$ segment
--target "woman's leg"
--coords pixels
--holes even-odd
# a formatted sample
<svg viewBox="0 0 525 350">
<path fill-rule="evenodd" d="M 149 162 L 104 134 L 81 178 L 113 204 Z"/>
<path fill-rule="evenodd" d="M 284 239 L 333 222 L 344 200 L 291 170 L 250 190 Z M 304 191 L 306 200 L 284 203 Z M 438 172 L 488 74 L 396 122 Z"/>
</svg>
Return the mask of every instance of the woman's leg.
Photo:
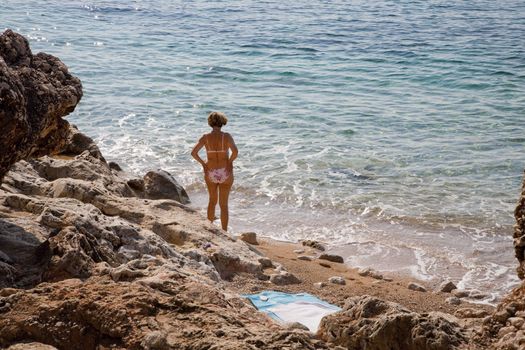
<svg viewBox="0 0 525 350">
<path fill-rule="evenodd" d="M 209 195 L 209 201 L 207 211 L 207 216 L 208 220 L 212 222 L 216 219 L 215 214 L 215 209 L 218 199 L 218 184 L 211 182 L 206 176 L 205 179 Z"/>
<path fill-rule="evenodd" d="M 222 227 L 224 231 L 228 231 L 227 230 L 229 218 L 228 209 L 228 203 L 229 195 L 233 182 L 233 176 L 232 175 L 223 183 L 219 185 L 219 204 L 221 212 L 221 217 L 220 215 L 221 223 Z"/>
</svg>

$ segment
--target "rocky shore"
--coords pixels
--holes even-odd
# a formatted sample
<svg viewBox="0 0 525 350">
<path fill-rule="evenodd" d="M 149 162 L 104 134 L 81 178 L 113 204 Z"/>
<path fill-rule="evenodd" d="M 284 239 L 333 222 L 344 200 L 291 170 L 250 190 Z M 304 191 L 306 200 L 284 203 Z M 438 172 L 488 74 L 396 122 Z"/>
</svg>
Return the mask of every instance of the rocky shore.
<svg viewBox="0 0 525 350">
<path fill-rule="evenodd" d="M 431 291 L 428 286 L 409 286 L 411 281 L 383 276 L 373 271 L 357 271 L 344 266 L 338 257 L 322 251 L 319 242 L 307 242 L 301 246 L 258 240 L 255 234 L 246 234 L 240 239 L 229 236 L 188 206 L 189 197 L 172 175 L 162 170 L 153 170 L 141 177 L 127 175 L 118 164 L 107 162 L 94 142 L 62 118 L 75 108 L 82 95 L 81 84 L 58 58 L 42 53 L 33 55 L 25 38 L 9 30 L 0 35 L 0 147 L 0 348 L 13 349 L 383 349 L 423 350 L 460 349 L 523 349 L 525 345 L 525 303 L 523 286 L 512 292 L 495 310 L 470 304 L 452 293 L 453 289 Z M 344 308 L 341 312 L 324 317 L 317 335 L 295 325 L 280 325 L 258 312 L 240 294 L 265 289 L 309 292 Z M 524 191 L 516 210 L 515 248 L 520 264 L 518 272 L 523 279 Z"/>
</svg>

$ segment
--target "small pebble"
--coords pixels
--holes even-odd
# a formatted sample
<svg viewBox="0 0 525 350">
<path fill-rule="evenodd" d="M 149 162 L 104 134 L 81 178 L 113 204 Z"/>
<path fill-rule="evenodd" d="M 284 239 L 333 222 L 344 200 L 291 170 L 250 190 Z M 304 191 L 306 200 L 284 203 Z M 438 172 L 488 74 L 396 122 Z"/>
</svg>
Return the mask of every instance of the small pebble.
<svg viewBox="0 0 525 350">
<path fill-rule="evenodd" d="M 327 284 L 324 282 L 316 282 L 318 283 L 314 283 L 314 286 L 317 288 L 321 288 L 326 287 Z"/>
<path fill-rule="evenodd" d="M 283 272 L 279 274 L 274 274 L 270 275 L 270 282 L 277 285 L 282 285 L 297 284 L 302 282 L 294 275 L 288 272 Z"/>
<path fill-rule="evenodd" d="M 301 255 L 297 257 L 297 259 L 307 261 L 312 261 L 312 257 L 304 255 Z"/>
<path fill-rule="evenodd" d="M 329 278 L 329 282 L 334 284 L 345 285 L 346 283 L 345 279 L 339 276 L 334 276 Z"/>
<path fill-rule="evenodd" d="M 375 279 L 382 280 L 384 279 L 384 276 L 381 274 L 375 271 L 371 271 L 369 275 L 371 277 Z"/>
<path fill-rule="evenodd" d="M 369 268 L 362 268 L 358 270 L 358 274 L 361 276 L 369 276 L 369 275 L 372 270 Z"/>
<path fill-rule="evenodd" d="M 469 296 L 469 292 L 468 291 L 455 289 L 455 290 L 452 291 L 452 294 L 456 297 L 460 298 L 464 298 Z"/>
<path fill-rule="evenodd" d="M 488 295 L 480 292 L 475 291 L 477 292 L 473 292 L 469 293 L 469 298 L 475 299 L 478 300 L 484 299 L 488 297 Z"/>
<path fill-rule="evenodd" d="M 344 263 L 344 259 L 341 256 L 333 254 L 328 254 L 324 253 L 319 256 L 319 259 L 324 260 L 325 260 L 337 263 Z"/>
<path fill-rule="evenodd" d="M 427 291 L 426 288 L 416 283 L 412 282 L 408 284 L 408 289 L 421 292 L 425 292 Z"/>
<path fill-rule="evenodd" d="M 449 281 L 448 282 L 444 282 L 439 288 L 439 290 L 440 292 L 449 293 L 458 288 L 456 286 L 453 282 Z"/>
<path fill-rule="evenodd" d="M 301 242 L 303 246 L 307 246 L 324 252 L 325 248 L 322 244 L 317 241 L 313 240 L 305 240 Z"/>
<path fill-rule="evenodd" d="M 446 302 L 452 305 L 457 305 L 461 304 L 461 299 L 453 296 L 454 297 L 450 297 L 446 299 Z"/>
<path fill-rule="evenodd" d="M 241 234 L 239 238 L 243 241 L 249 244 L 256 245 L 258 245 L 257 238 L 257 236 L 255 232 L 246 232 Z"/>
</svg>

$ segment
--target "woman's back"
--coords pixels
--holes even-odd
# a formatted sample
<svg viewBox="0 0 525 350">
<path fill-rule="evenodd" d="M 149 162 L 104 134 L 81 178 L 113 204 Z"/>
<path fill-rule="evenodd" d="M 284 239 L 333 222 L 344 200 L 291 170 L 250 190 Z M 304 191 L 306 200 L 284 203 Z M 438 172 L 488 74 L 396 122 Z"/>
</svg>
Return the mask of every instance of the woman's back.
<svg viewBox="0 0 525 350">
<path fill-rule="evenodd" d="M 229 154 L 228 149 L 229 143 L 229 139 L 228 135 L 222 132 L 213 132 L 204 135 L 205 140 L 205 144 L 207 156 L 207 164 L 210 169 L 215 169 L 222 168 L 226 167 L 228 160 Z"/>
</svg>

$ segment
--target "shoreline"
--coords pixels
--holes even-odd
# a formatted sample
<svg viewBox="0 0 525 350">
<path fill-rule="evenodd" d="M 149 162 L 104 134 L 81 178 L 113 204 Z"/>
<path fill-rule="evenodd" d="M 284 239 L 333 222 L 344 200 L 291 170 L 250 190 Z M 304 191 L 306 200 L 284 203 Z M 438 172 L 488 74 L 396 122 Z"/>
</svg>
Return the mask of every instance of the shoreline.
<svg viewBox="0 0 525 350">
<path fill-rule="evenodd" d="M 260 243 L 249 247 L 254 250 L 269 258 L 277 266 L 282 265 L 284 269 L 299 278 L 301 282 L 297 284 L 281 285 L 272 284 L 268 281 L 263 281 L 240 275 L 235 276 L 229 285 L 241 294 L 252 294 L 268 289 L 293 293 L 307 292 L 336 305 L 343 306 L 346 299 L 353 296 L 369 295 L 400 304 L 413 311 L 420 312 L 438 311 L 454 315 L 459 309 L 470 308 L 482 310 L 491 313 L 496 308 L 492 305 L 473 303 L 462 298 L 459 305 L 450 304 L 446 299 L 454 297 L 452 293 L 434 292 L 436 287 L 425 282 L 399 275 L 385 275 L 380 279 L 369 276 L 360 276 L 359 269 L 343 264 L 314 258 L 310 261 L 298 259 L 298 256 L 317 256 L 320 252 L 315 249 L 303 246 L 301 243 L 285 242 L 263 237 L 256 240 Z M 345 279 L 346 285 L 339 285 L 331 283 L 327 280 L 333 276 L 339 276 Z M 425 292 L 411 290 L 407 287 L 411 282 L 426 288 Z M 326 286 L 319 288 L 313 284 L 324 281 Z M 272 268 L 267 268 L 264 273 L 271 273 Z M 305 251 L 301 254 L 297 251 Z"/>
<path fill-rule="evenodd" d="M 230 233 L 235 235 L 244 232 L 254 231 L 261 237 L 265 237 L 284 242 L 296 242 L 305 239 L 312 239 L 321 241 L 336 254 L 341 255 L 349 265 L 358 268 L 371 268 L 380 272 L 420 280 L 432 286 L 451 279 L 458 287 L 475 291 L 477 297 L 484 293 L 485 298 L 472 300 L 478 304 L 496 305 L 514 288 L 520 284 L 514 273 L 514 258 L 506 253 L 512 244 L 511 235 L 505 236 L 488 237 L 479 241 L 469 233 L 446 230 L 436 230 L 428 231 L 418 226 L 391 225 L 381 220 L 375 221 L 369 218 L 365 224 L 364 231 L 360 231 L 362 223 L 355 227 L 345 226 L 347 221 L 336 222 L 337 217 L 332 216 L 325 217 L 323 212 L 291 211 L 271 204 L 257 209 L 245 202 L 245 198 L 241 196 L 239 200 L 234 199 L 230 206 Z M 206 194 L 199 191 L 190 191 L 191 207 L 204 214 L 207 203 Z M 270 210 L 264 217 L 259 217 L 258 210 Z M 278 222 L 266 221 L 277 215 L 282 219 Z M 456 246 L 450 247 L 450 237 L 454 237 Z M 328 225 L 328 232 L 322 230 Z"/>
</svg>

